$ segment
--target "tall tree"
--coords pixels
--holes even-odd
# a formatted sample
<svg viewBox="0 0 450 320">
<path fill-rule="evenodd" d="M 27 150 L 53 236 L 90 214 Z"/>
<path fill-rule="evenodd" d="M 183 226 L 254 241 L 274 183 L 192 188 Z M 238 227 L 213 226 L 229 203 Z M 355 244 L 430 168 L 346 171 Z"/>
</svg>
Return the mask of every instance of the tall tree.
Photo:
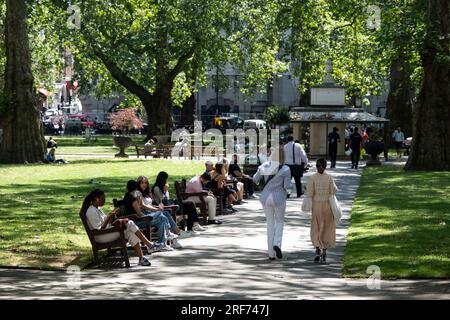
<svg viewBox="0 0 450 320">
<path fill-rule="evenodd" d="M 82 21 L 81 30 L 73 30 L 70 35 L 71 50 L 75 53 L 85 90 L 90 84 L 103 89 L 120 90 L 138 97 L 148 116 L 149 130 L 148 136 L 154 135 L 159 125 L 166 125 L 165 130 L 166 134 L 171 128 L 171 112 L 174 104 L 179 105 L 192 94 L 192 74 L 197 77 L 196 84 L 206 84 L 207 67 L 218 64 L 223 66 L 232 61 L 240 64 L 248 92 L 255 87 L 260 79 L 277 72 L 280 67 L 275 56 L 278 50 L 277 29 L 272 23 L 271 16 L 277 9 L 268 1 L 200 0 L 184 1 L 110 0 L 105 3 L 92 0 L 81 3 Z M 191 61 L 195 55 L 198 61 L 193 68 Z M 174 97 L 174 93 L 182 96 Z"/>
<path fill-rule="evenodd" d="M 390 68 L 390 80 L 389 93 L 386 104 L 386 117 L 390 120 L 389 124 L 390 130 L 391 133 L 394 129 L 400 126 L 406 137 L 410 137 L 412 134 L 412 107 L 414 96 L 414 88 L 411 79 L 411 71 L 405 59 L 400 58 L 393 61 Z"/>
<path fill-rule="evenodd" d="M 450 132 L 448 124 L 450 123 L 450 0 L 427 0 L 428 9 L 427 16 L 427 26 L 425 42 L 420 54 L 423 71 L 423 81 L 414 111 L 414 129 L 412 151 L 405 168 L 409 170 L 450 170 Z"/>
<path fill-rule="evenodd" d="M 27 18 L 27 8 L 25 0 L 6 0 L 5 38 L 6 62 L 4 81 L 4 96 L 3 103 L 0 107 L 0 126 L 3 130 L 3 138 L 0 147 L 0 162 L 9 163 L 31 163 L 43 161 L 45 153 L 45 147 L 42 126 L 35 99 L 34 79 L 31 70 L 31 58 L 28 39 Z"/>
</svg>

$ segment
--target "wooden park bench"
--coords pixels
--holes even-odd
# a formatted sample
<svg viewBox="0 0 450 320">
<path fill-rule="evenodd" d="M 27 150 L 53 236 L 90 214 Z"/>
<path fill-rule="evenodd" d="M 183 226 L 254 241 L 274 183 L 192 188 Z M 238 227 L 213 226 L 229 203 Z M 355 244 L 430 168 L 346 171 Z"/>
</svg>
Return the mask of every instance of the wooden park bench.
<svg viewBox="0 0 450 320">
<path fill-rule="evenodd" d="M 194 202 L 196 206 L 200 209 L 200 217 L 202 224 L 207 224 L 208 218 L 208 214 L 205 200 L 204 198 L 207 194 L 207 192 L 197 193 L 187 193 L 186 190 L 186 179 L 182 179 L 181 183 L 180 181 L 175 181 L 175 189 L 177 197 L 177 198 L 180 202 L 184 200 L 187 200 L 189 197 L 198 196 L 200 200 L 200 203 L 196 203 Z"/>
<path fill-rule="evenodd" d="M 144 146 L 146 145 L 135 145 L 137 157 L 138 159 L 140 156 L 144 156 L 146 160 L 147 156 L 154 158 L 159 158 L 159 153 L 156 145 Z"/>
<path fill-rule="evenodd" d="M 121 254 L 127 268 L 130 267 L 129 258 L 127 248 L 127 241 L 125 238 L 123 230 L 120 230 L 115 227 L 106 229 L 96 230 L 91 230 L 87 222 L 86 214 L 81 212 L 80 213 L 80 217 L 85 228 L 87 234 L 91 243 L 94 259 L 95 264 L 98 265 L 99 263 L 98 255 L 98 251 L 103 249 L 107 249 L 109 254 L 113 253 L 113 249 L 120 249 Z M 109 242 L 104 243 L 96 241 L 95 236 L 113 233 L 119 232 L 119 238 Z"/>
</svg>

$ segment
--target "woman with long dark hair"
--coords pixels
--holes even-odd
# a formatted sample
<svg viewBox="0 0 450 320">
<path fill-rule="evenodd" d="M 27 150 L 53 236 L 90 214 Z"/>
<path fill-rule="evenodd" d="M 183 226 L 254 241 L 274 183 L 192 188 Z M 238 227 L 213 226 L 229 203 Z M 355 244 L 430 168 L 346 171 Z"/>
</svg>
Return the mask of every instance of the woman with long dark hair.
<svg viewBox="0 0 450 320">
<path fill-rule="evenodd" d="M 167 172 L 162 171 L 157 174 L 156 181 L 151 190 L 152 195 L 153 203 L 157 205 L 162 205 L 160 204 L 168 205 L 170 198 L 168 190 L 168 183 L 167 183 L 169 176 Z M 189 200 L 182 200 L 180 204 L 181 204 L 181 214 L 176 218 L 182 220 L 184 214 L 188 216 L 187 225 L 188 231 L 204 231 L 205 229 L 199 225 L 199 220 L 197 210 L 194 202 Z"/>
<path fill-rule="evenodd" d="M 87 224 L 91 230 L 97 229 L 97 230 L 109 228 L 113 228 L 112 223 L 118 213 L 118 209 L 114 210 L 107 215 L 103 212 L 101 208 L 105 203 L 105 193 L 99 189 L 95 189 L 86 196 L 82 205 L 81 213 L 86 216 Z M 150 252 L 153 246 L 151 242 L 141 233 L 139 229 L 133 221 L 128 221 L 125 227 L 124 236 L 133 247 L 139 257 L 138 265 L 150 266 L 151 264 L 148 258 L 143 255 L 140 244 L 141 240 L 145 244 Z M 95 236 L 96 241 L 100 242 L 110 242 L 120 237 L 119 231 L 108 234 Z"/>
<path fill-rule="evenodd" d="M 149 222 L 151 226 L 157 227 L 158 231 L 158 240 L 155 247 L 155 250 L 174 250 L 166 243 L 174 238 L 170 236 L 170 229 L 171 225 L 169 220 L 165 214 L 162 208 L 144 204 L 142 193 L 140 192 L 138 183 L 134 180 L 129 180 L 127 183 L 127 192 L 124 196 L 123 201 L 128 215 L 136 214 L 139 216 L 151 216 L 153 219 Z M 172 248 L 181 248 L 181 246 L 176 239 L 172 242 Z M 148 223 L 146 222 L 138 222 L 138 226 L 141 223 Z"/>
<path fill-rule="evenodd" d="M 164 203 L 161 203 L 156 206 L 153 200 L 149 184 L 148 178 L 144 176 L 140 176 L 137 180 L 139 187 L 138 189 L 141 194 L 142 203 L 144 207 L 155 207 L 160 209 L 162 214 L 166 217 L 168 224 L 168 228 L 169 232 L 168 234 L 169 238 L 180 238 L 190 237 L 191 234 L 179 229 L 171 214 L 171 211 L 164 210 Z M 181 247 L 181 245 L 175 240 L 175 245 Z"/>
</svg>

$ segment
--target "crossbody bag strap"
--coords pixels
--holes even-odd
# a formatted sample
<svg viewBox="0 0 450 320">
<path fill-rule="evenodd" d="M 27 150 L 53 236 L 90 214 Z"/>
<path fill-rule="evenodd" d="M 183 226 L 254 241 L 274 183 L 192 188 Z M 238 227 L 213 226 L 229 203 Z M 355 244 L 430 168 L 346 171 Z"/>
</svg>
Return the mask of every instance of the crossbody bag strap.
<svg viewBox="0 0 450 320">
<path fill-rule="evenodd" d="M 293 165 L 295 165 L 295 141 L 293 144 Z"/>
</svg>

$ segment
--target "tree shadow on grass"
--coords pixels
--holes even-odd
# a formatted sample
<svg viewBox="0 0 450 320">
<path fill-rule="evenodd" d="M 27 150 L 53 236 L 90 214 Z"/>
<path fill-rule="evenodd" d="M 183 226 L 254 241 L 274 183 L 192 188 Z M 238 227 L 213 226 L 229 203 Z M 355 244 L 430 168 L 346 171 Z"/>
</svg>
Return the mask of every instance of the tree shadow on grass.
<svg viewBox="0 0 450 320">
<path fill-rule="evenodd" d="M 2 216 L 2 234 L 0 240 L 0 247 L 2 251 L 17 255 L 23 256 L 23 264 L 27 265 L 27 261 L 34 266 L 39 265 L 39 261 L 42 261 L 42 268 L 52 268 L 52 259 L 59 260 L 66 260 L 59 258 L 66 254 L 78 258 L 77 252 L 85 254 L 90 245 L 86 233 L 79 217 L 79 211 L 85 196 L 93 189 L 99 188 L 105 191 L 106 197 L 105 214 L 113 207 L 112 202 L 113 198 L 122 199 L 125 193 L 126 183 L 131 178 L 125 176 L 97 177 L 93 184 L 85 179 L 62 179 L 58 181 L 50 180 L 44 180 L 36 187 L 25 184 L 17 184 L 3 185 L 2 189 L 8 194 L 8 198 L 4 197 L 0 199 L 0 212 Z M 172 194 L 175 194 L 173 187 L 174 182 L 187 176 L 170 176 L 169 183 L 172 187 Z M 155 181 L 156 175 L 149 176 L 150 181 Z M 73 263 L 65 261 L 67 265 Z"/>
</svg>

